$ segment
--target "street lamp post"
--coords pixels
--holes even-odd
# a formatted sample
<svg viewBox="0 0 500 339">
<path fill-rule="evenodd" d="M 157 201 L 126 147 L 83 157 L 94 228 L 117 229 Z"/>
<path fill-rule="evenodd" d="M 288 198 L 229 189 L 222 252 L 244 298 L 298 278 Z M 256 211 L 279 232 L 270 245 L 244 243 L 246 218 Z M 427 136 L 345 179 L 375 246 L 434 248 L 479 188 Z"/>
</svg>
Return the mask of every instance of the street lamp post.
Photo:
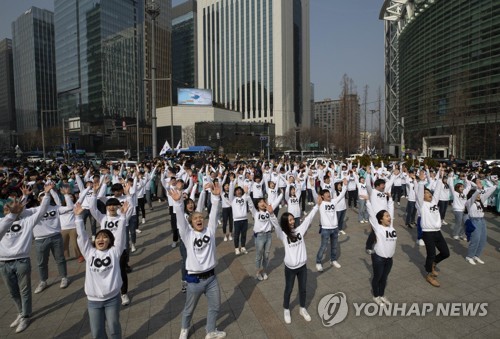
<svg viewBox="0 0 500 339">
<path fill-rule="evenodd" d="M 381 123 L 380 110 L 375 110 L 373 109 L 369 111 L 372 115 L 372 120 L 371 118 L 372 124 L 371 122 L 372 132 L 373 130 L 373 114 L 378 112 L 379 114 L 379 123 L 378 136 L 377 147 L 380 147 L 380 150 L 382 154 L 382 149 L 381 142 L 382 138 L 381 131 Z"/>
<path fill-rule="evenodd" d="M 146 11 L 150 16 L 152 20 L 152 28 L 151 67 L 152 94 L 152 113 L 151 117 L 152 121 L 152 155 L 154 159 L 157 154 L 157 127 L 156 104 L 156 76 L 155 53 L 155 35 L 156 17 L 158 17 L 160 13 L 160 7 L 159 3 L 154 0 L 150 0 L 146 6 Z"/>
<path fill-rule="evenodd" d="M 404 133 L 405 126 L 404 125 L 404 117 L 401 117 L 401 121 L 400 125 L 401 129 L 401 139 L 400 144 L 401 160 L 404 160 L 404 155 L 403 155 L 405 150 Z"/>
</svg>

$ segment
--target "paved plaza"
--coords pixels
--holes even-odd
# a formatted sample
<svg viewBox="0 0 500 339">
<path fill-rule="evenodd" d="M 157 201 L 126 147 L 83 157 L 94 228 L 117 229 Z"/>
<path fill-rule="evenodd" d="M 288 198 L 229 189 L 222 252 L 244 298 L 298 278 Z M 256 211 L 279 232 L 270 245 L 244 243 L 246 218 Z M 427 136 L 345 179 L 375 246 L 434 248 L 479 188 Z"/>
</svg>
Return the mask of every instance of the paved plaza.
<svg viewBox="0 0 500 339">
<path fill-rule="evenodd" d="M 291 298 L 292 325 L 284 324 L 282 304 L 284 287 L 284 250 L 280 241 L 273 237 L 269 279 L 261 282 L 254 279 L 255 263 L 255 250 L 251 229 L 248 233 L 247 255 L 235 256 L 232 242 L 224 242 L 220 226 L 217 241 L 218 266 L 216 270 L 221 289 L 221 308 L 217 323 L 218 330 L 227 331 L 227 338 L 405 338 L 409 337 L 436 338 L 499 338 L 500 328 L 500 219 L 490 213 L 486 214 L 488 233 L 487 244 L 482 258 L 487 264 L 473 266 L 465 261 L 466 242 L 453 240 L 449 234 L 450 226 L 443 226 L 443 232 L 450 248 L 450 257 L 439 265 L 441 288 L 432 287 L 424 278 L 425 248 L 416 246 L 416 229 L 409 229 L 403 226 L 405 199 L 396 208 L 396 227 L 398 239 L 394 261 L 385 294 L 393 303 L 406 304 L 407 313 L 412 303 L 431 303 L 434 308 L 440 303 L 487 303 L 487 316 L 437 316 L 435 310 L 423 316 L 368 316 L 371 307 L 357 316 L 354 303 L 372 303 L 370 282 L 372 269 L 370 256 L 365 253 L 364 246 L 370 225 L 357 223 L 357 209 L 348 209 L 346 235 L 339 236 L 341 269 L 330 266 L 326 257 L 324 263 L 325 271 L 319 274 L 315 269 L 315 256 L 320 244 L 318 213 L 306 236 L 308 255 L 307 307 L 313 320 L 308 323 L 300 316 L 296 284 Z M 138 249 L 129 260 L 134 271 L 129 275 L 129 293 L 131 304 L 121 309 L 121 321 L 124 338 L 178 338 L 185 295 L 181 291 L 180 256 L 179 249 L 171 247 L 171 235 L 167 204 L 156 202 L 154 211 L 147 211 L 147 221 L 137 239 Z M 33 294 L 33 313 L 30 326 L 25 332 L 16 335 L 9 325 L 16 318 L 16 311 L 4 284 L 0 282 L 0 338 L 90 338 L 90 332 L 85 295 L 83 290 L 85 265 L 74 260 L 68 261 L 68 276 L 72 282 L 66 290 L 60 290 L 55 263 L 51 256 L 49 279 L 50 287 L 38 295 Z M 318 305 L 323 297 L 340 291 L 346 295 L 349 311 L 345 320 L 331 327 L 325 327 L 318 313 Z M 195 312 L 189 338 L 205 338 L 206 299 L 202 297 Z M 32 289 L 39 283 L 34 251 L 32 251 Z M 449 208 L 447 215 L 450 222 L 453 214 Z"/>
</svg>

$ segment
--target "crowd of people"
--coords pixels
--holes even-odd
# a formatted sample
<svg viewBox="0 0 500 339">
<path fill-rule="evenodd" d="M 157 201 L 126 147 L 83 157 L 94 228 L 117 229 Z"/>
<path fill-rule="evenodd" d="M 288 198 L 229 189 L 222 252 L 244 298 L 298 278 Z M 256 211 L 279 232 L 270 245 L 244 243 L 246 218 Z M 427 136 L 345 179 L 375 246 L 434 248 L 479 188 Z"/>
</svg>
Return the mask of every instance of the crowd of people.
<svg viewBox="0 0 500 339">
<path fill-rule="evenodd" d="M 407 199 L 404 228 L 415 229 L 416 244 L 426 247 L 425 278 L 431 286 L 440 287 L 438 266 L 450 255 L 442 227 L 450 222 L 449 235 L 453 241 L 468 241 L 467 264 L 486 264 L 481 256 L 486 245 L 487 230 L 484 215 L 487 208 L 500 212 L 500 188 L 496 169 L 466 168 L 459 169 L 441 164 L 437 167 L 417 166 L 408 168 L 402 163 L 360 165 L 352 162 L 331 162 L 310 164 L 306 161 L 269 161 L 248 162 L 198 158 L 195 162 L 184 159 L 146 161 L 133 167 L 108 163 L 97 168 L 88 163 L 4 164 L 0 173 L 0 273 L 19 313 L 11 325 L 18 334 L 28 327 L 32 309 L 31 265 L 30 255 L 33 238 L 39 281 L 33 293 L 41 293 L 47 288 L 49 256 L 51 252 L 57 266 L 62 290 L 70 284 L 66 264 L 72 253 L 79 263 L 86 265 L 85 287 L 92 338 L 104 338 L 107 332 L 113 338 L 121 338 L 120 307 L 130 304 L 127 275 L 131 273 L 130 254 L 137 250 L 136 239 L 146 221 L 146 206 L 153 210 L 152 200 L 169 201 L 162 214 L 172 231 L 171 246 L 180 250 L 179 270 L 183 273 L 180 291 L 186 295 L 179 338 L 188 338 L 193 313 L 202 294 L 208 299 L 206 338 L 222 338 L 227 335 L 216 327 L 220 304 L 220 290 L 216 274 L 217 254 L 216 238 L 219 232 L 224 242 L 233 241 L 235 257 L 247 254 L 247 236 L 250 227 L 255 241 L 255 282 L 269 280 L 268 265 L 274 232 L 284 247 L 284 267 L 283 316 L 286 324 L 291 324 L 290 297 L 297 277 L 299 292 L 300 314 L 306 322 L 312 320 L 306 308 L 307 287 L 307 252 L 304 238 L 315 217 L 319 215 L 320 237 L 315 258 L 317 272 L 323 272 L 325 253 L 329 248 L 328 263 L 339 270 L 339 236 L 345 235 L 345 215 L 348 208 L 356 208 L 359 224 L 370 223 L 372 230 L 365 244 L 366 252 L 371 256 L 373 272 L 371 285 L 374 302 L 382 307 L 392 304 L 385 291 L 397 246 L 397 231 L 394 224 L 395 210 L 403 197 Z M 448 205 L 453 209 L 453 223 L 447 215 Z"/>
</svg>

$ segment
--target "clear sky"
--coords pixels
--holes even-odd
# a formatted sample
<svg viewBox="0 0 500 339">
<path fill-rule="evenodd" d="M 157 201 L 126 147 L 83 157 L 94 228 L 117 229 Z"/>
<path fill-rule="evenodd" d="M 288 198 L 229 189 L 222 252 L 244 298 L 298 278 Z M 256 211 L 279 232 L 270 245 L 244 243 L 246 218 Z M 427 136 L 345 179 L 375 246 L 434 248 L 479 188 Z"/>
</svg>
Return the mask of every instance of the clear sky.
<svg viewBox="0 0 500 339">
<path fill-rule="evenodd" d="M 341 92 L 341 81 L 343 74 L 347 74 L 354 82 L 362 101 L 365 84 L 369 86 L 368 93 L 368 109 L 377 109 L 377 91 L 380 86 L 384 98 L 384 41 L 383 22 L 378 19 L 379 13 L 383 0 L 310 0 L 310 24 L 311 80 L 315 86 L 315 100 L 319 101 L 328 98 L 337 99 Z M 11 23 L 20 15 L 31 6 L 54 10 L 53 0 L 0 0 L 1 9 L 0 16 L 0 39 L 11 36 Z M 173 0 L 174 6 L 183 0 Z"/>
</svg>

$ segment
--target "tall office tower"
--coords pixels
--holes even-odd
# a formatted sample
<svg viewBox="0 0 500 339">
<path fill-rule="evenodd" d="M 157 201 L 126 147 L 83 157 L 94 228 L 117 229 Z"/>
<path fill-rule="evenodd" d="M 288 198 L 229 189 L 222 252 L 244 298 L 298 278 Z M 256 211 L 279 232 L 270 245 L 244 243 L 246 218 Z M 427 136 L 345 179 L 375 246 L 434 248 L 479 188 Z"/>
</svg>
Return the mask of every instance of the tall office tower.
<svg viewBox="0 0 500 339">
<path fill-rule="evenodd" d="M 17 131 L 21 134 L 34 133 L 40 128 L 42 123 L 46 127 L 55 126 L 58 120 L 56 96 L 56 80 L 53 13 L 47 10 L 31 7 L 12 23 L 12 46 L 14 69 L 15 102 L 17 125 Z M 28 139 L 25 135 L 24 140 Z"/>
<path fill-rule="evenodd" d="M 197 88 L 197 37 L 196 0 L 189 0 L 173 8 L 172 13 L 172 60 L 173 88 L 174 104 L 178 103 L 176 94 L 178 88 Z"/>
<path fill-rule="evenodd" d="M 402 1 L 384 0 L 379 17 L 384 22 L 385 34 L 385 79 L 386 143 L 391 147 L 389 151 L 395 154 L 402 145 L 418 154 L 440 158 L 447 157 L 452 154 L 460 158 L 475 159 L 499 158 L 500 154 L 500 116 L 498 108 L 500 104 L 500 46 L 500 6 L 498 0 L 484 0 L 480 1 L 458 0 L 454 1 L 436 0 Z"/>
<path fill-rule="evenodd" d="M 15 100 L 13 68 L 12 47 L 12 39 L 4 39 L 0 41 L 0 149 L 12 149 L 15 145 L 14 134 L 16 130 Z"/>
<path fill-rule="evenodd" d="M 330 151 L 338 151 L 347 154 L 357 152 L 359 146 L 360 134 L 360 108 L 358 94 L 348 94 L 335 101 L 329 98 L 314 103 L 314 125 L 322 131 L 322 135 L 316 137 L 324 141 L 326 135 L 326 142 L 320 142 L 320 146 Z"/>
<path fill-rule="evenodd" d="M 276 126 L 276 135 L 280 136 L 298 127 L 309 125 L 310 103 L 309 18 L 309 0 L 199 0 L 197 17 L 198 41 L 198 86 L 212 90 L 214 103 L 220 107 L 241 112 L 244 121 L 273 122 Z"/>
<path fill-rule="evenodd" d="M 54 0 L 55 32 L 57 61 L 58 109 L 62 118 L 80 118 L 81 131 L 84 136 L 78 141 L 81 147 L 94 150 L 111 146 L 135 146 L 136 142 L 130 142 L 135 133 L 128 136 L 119 128 L 122 121 L 135 125 L 137 114 L 140 118 L 141 129 L 144 127 L 144 119 L 150 117 L 150 81 L 144 80 L 150 78 L 150 20 L 145 11 L 147 0 Z M 170 1 L 156 1 L 160 6 L 160 16 L 156 18 L 156 58 L 157 78 L 168 77 L 168 20 Z M 157 105 L 167 105 L 168 83 L 159 81 L 157 85 Z"/>
</svg>

